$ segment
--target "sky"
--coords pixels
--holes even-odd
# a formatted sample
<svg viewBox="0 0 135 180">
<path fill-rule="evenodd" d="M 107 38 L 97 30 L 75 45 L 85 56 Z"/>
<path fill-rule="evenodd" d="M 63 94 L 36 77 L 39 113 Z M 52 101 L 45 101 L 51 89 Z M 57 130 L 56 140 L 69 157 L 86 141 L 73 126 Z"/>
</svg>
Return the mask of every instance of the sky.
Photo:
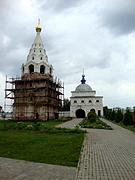
<svg viewBox="0 0 135 180">
<path fill-rule="evenodd" d="M 42 29 L 41 35 L 48 57 L 49 63 L 53 65 L 54 69 L 54 75 L 64 82 L 65 94 L 65 98 L 70 98 L 71 94 L 71 91 L 75 90 L 76 86 L 80 84 L 81 77 L 84 69 L 86 79 L 86 83 L 90 85 L 97 95 L 102 95 L 103 97 L 104 106 L 113 107 L 131 107 L 135 106 L 135 0 L 84 0 L 39 0 L 0 0 L 0 23 L 0 37 L 1 41 L 0 46 L 0 105 L 4 105 L 5 76 L 14 77 L 21 75 L 21 64 L 26 62 L 27 55 L 36 35 L 35 28 L 38 18 L 40 18 Z"/>
</svg>

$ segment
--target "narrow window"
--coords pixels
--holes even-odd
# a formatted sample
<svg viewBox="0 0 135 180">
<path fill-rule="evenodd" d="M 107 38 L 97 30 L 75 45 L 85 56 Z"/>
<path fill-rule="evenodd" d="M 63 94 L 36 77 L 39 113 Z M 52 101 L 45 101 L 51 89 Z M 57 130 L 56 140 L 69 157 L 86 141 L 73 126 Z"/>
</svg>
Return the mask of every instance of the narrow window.
<svg viewBox="0 0 135 180">
<path fill-rule="evenodd" d="M 52 68 L 50 68 L 50 74 L 52 74 Z"/>
<path fill-rule="evenodd" d="M 29 72 L 30 74 L 34 72 L 34 65 L 30 64 L 32 65 L 29 65 Z"/>
<path fill-rule="evenodd" d="M 24 66 L 22 66 L 22 71 L 24 74 Z"/>
<path fill-rule="evenodd" d="M 32 57 L 32 60 L 34 60 L 34 57 Z"/>
<path fill-rule="evenodd" d="M 40 73 L 43 74 L 45 73 L 45 67 L 46 66 L 42 65 L 40 67 Z"/>
<path fill-rule="evenodd" d="M 42 57 L 39 59 L 42 60 Z"/>
</svg>

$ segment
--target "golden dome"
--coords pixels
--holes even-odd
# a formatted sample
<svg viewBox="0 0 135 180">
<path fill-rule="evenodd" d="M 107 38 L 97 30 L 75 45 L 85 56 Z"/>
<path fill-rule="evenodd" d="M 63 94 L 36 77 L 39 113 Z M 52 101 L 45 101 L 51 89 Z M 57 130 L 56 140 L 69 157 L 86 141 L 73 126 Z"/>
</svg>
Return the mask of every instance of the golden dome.
<svg viewBox="0 0 135 180">
<path fill-rule="evenodd" d="M 41 32 L 42 29 L 40 23 L 40 19 L 38 19 L 38 25 L 37 23 L 35 30 L 36 28 L 36 32 Z"/>
</svg>

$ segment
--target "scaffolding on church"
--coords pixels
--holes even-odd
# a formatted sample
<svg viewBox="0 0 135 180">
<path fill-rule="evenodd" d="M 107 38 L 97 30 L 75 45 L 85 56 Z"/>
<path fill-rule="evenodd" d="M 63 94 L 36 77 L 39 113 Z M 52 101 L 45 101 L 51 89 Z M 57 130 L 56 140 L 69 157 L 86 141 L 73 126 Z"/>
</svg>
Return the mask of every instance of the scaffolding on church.
<svg viewBox="0 0 135 180">
<path fill-rule="evenodd" d="M 6 78 L 5 95 L 5 99 L 9 99 L 11 100 L 12 114 L 12 118 L 16 120 L 28 120 L 37 119 L 46 120 L 51 119 L 58 118 L 58 110 L 64 98 L 64 83 L 62 83 L 59 79 L 55 78 L 55 79 L 51 76 L 48 74 L 33 73 L 31 74 L 25 74 L 20 78 Z"/>
</svg>

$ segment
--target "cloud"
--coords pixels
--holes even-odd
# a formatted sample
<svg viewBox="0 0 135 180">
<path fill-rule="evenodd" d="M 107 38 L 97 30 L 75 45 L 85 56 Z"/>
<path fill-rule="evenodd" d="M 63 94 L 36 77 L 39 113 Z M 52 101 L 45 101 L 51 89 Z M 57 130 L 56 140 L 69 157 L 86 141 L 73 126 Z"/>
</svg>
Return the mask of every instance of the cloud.
<svg viewBox="0 0 135 180">
<path fill-rule="evenodd" d="M 131 0 L 127 1 L 123 0 L 112 1 L 112 0 L 108 2 L 104 1 L 106 2 L 105 4 L 101 9 L 99 7 L 99 15 L 101 16 L 102 24 L 106 27 L 108 27 L 110 31 L 111 31 L 117 35 L 123 35 L 131 33 L 135 31 L 135 20 L 134 22 L 135 16 L 135 1 Z"/>
<path fill-rule="evenodd" d="M 12 4 L 10 0 L 0 1 L 1 18 L 0 16 L 1 23 L 0 36 L 1 41 L 0 46 L 0 54 L 1 58 L 0 73 L 4 78 L 6 74 L 9 76 L 18 76 L 21 72 L 20 68 L 22 63 L 26 63 L 26 58 L 28 54 L 35 37 L 35 25 L 38 17 L 42 18 L 41 19 L 42 30 L 41 34 L 46 51 L 49 59 L 49 63 L 53 65 L 55 71 L 54 74 L 62 80 L 64 81 L 65 87 L 65 97 L 70 97 L 72 92 L 80 82 L 83 69 L 85 69 L 87 83 L 91 85 L 93 89 L 97 90 L 97 94 L 104 96 L 105 105 L 113 106 L 117 106 L 121 105 L 126 106 L 132 106 L 134 103 L 134 99 L 135 95 L 133 91 L 135 80 L 134 81 L 135 73 L 134 69 L 135 65 L 135 34 L 134 30 L 135 26 L 134 17 L 134 2 L 131 0 L 127 1 L 121 0 L 105 0 L 97 1 L 99 0 L 84 1 L 80 0 L 70 1 L 62 1 L 58 0 L 54 1 L 20 0 L 21 1 L 13 0 Z M 1 83 L 5 83 L 3 77 Z M 133 99 L 132 99 L 130 94 L 132 94 Z M 0 96 L 0 102 L 2 102 L 1 98 Z M 1 95 L 3 97 L 3 91 Z M 130 88 L 125 88 L 127 86 Z"/>
<path fill-rule="evenodd" d="M 48 11 L 49 8 L 49 12 L 51 10 L 56 13 L 56 12 L 58 13 L 62 11 L 67 10 L 71 8 L 74 8 L 80 6 L 82 3 L 83 5 L 83 0 L 73 0 L 75 1 L 71 0 L 67 0 L 69 1 L 64 0 L 60 1 L 62 0 L 58 0 L 52 1 L 54 0 L 46 1 L 46 0 L 39 3 L 37 0 L 37 3 L 41 4 L 39 5 L 42 10 L 45 9 Z"/>
</svg>

